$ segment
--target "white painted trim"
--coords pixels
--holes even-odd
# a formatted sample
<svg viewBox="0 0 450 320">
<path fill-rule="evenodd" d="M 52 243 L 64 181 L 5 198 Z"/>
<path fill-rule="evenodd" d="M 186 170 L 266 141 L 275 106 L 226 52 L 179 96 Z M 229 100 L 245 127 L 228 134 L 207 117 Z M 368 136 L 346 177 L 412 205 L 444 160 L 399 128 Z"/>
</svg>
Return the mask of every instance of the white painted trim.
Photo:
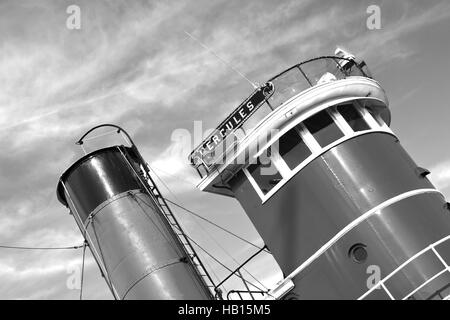
<svg viewBox="0 0 450 320">
<path fill-rule="evenodd" d="M 437 246 L 441 243 L 446 241 L 450 239 L 450 235 L 449 235 L 428 246 L 411 257 L 399 266 L 387 276 L 378 282 L 379 283 L 383 283 L 390 279 L 390 278 L 409 263 L 424 253 L 432 248 Z M 369 290 L 364 294 L 360 297 L 359 296 L 358 300 L 362 300 L 374 290 L 374 288 L 372 288 Z"/>
<path fill-rule="evenodd" d="M 352 103 L 356 110 L 367 124 L 370 130 L 354 131 L 344 118 L 337 110 L 335 106 L 325 109 L 327 113 L 342 132 L 344 136 L 327 146 L 323 148 L 321 146 L 302 122 L 301 122 L 289 129 L 290 131 L 296 127 L 300 129 L 300 137 L 310 150 L 312 154 L 306 159 L 298 165 L 295 169 L 291 170 L 287 165 L 282 157 L 273 157 L 273 160 L 283 178 L 279 183 L 266 194 L 261 192 L 257 192 L 261 199 L 263 204 L 278 190 L 285 184 L 297 173 L 305 166 L 316 158 L 336 145 L 354 137 L 371 132 L 386 132 L 395 136 L 389 128 L 382 128 L 378 123 L 366 109 L 359 106 L 359 104 Z M 256 159 L 269 148 L 271 148 L 282 136 L 289 131 L 285 128 L 276 134 L 274 138 L 270 139 L 271 144 L 268 143 L 253 156 Z"/>
<path fill-rule="evenodd" d="M 292 280 L 284 282 L 283 282 L 281 286 L 279 286 L 275 289 L 268 293 L 268 295 L 265 300 L 277 300 L 283 297 L 284 296 L 295 287 L 295 286 Z"/>
<path fill-rule="evenodd" d="M 330 115 L 333 119 L 336 124 L 341 130 L 344 134 L 345 135 L 353 135 L 354 131 L 345 119 L 341 114 L 341 113 L 337 111 L 336 107 L 331 107 L 333 108 L 328 109 L 328 111 Z"/>
<path fill-rule="evenodd" d="M 259 136 L 265 136 L 271 129 L 284 128 L 279 132 L 285 132 L 312 115 L 334 105 L 344 103 L 349 101 L 368 100 L 383 103 L 387 109 L 388 103 L 386 95 L 377 81 L 364 77 L 352 77 L 336 81 L 330 82 L 310 88 L 293 97 L 274 110 L 266 116 L 246 135 L 245 139 L 239 142 L 238 150 L 231 155 L 226 154 L 226 163 L 220 165 L 216 170 L 205 177 L 196 186 L 203 191 L 209 187 L 221 173 L 224 169 L 233 163 L 240 153 L 245 152 L 253 144 L 257 141 Z M 284 127 L 283 126 L 291 117 L 295 117 L 295 124 L 290 123 Z M 367 90 L 371 91 L 373 96 L 367 96 Z"/>
<path fill-rule="evenodd" d="M 259 151 L 252 156 L 255 158 L 259 157 L 263 152 L 278 140 L 285 134 L 290 130 L 297 126 L 300 127 L 310 134 L 310 136 L 313 137 L 307 128 L 303 125 L 303 121 L 315 114 L 328 109 L 336 106 L 333 105 L 326 108 L 318 109 L 312 109 L 316 112 L 311 112 L 307 113 L 307 117 L 295 120 L 281 130 L 275 135 L 258 150 Z M 386 132 L 390 133 L 395 136 L 395 135 L 385 123 L 382 127 L 374 120 L 369 112 L 363 108 L 364 111 L 368 114 L 367 118 L 372 120 L 366 121 L 371 129 L 357 132 L 379 131 Z M 348 124 L 342 116 L 341 116 L 346 125 L 350 128 L 351 131 L 345 131 L 341 129 L 345 134 L 349 134 L 353 135 L 355 133 Z M 316 149 L 314 150 L 322 149 L 318 142 L 313 138 L 314 142 L 311 142 L 311 144 L 319 147 L 317 148 L 310 147 L 311 150 Z M 355 105 L 356 109 L 359 110 L 358 105 Z M 365 118 L 365 113 L 361 115 Z M 354 103 L 358 101 L 350 101 Z M 333 121 L 336 118 L 332 117 Z"/>
<path fill-rule="evenodd" d="M 450 268 L 449 266 L 442 257 L 437 251 L 434 246 L 433 248 L 432 246 L 431 250 L 433 251 L 440 261 L 444 266 L 446 268 Z"/>
<path fill-rule="evenodd" d="M 358 109 L 365 119 L 368 119 L 365 121 L 369 121 L 370 124 L 373 124 L 386 130 L 392 132 L 390 128 L 379 114 L 373 115 L 363 106 L 362 105 L 360 101 L 355 101 L 359 108 Z M 379 124 L 382 123 L 382 125 Z"/>
<path fill-rule="evenodd" d="M 260 198 L 264 198 L 265 196 L 260 187 L 255 180 L 246 167 L 246 168 L 243 169 L 243 171 L 247 178 L 250 183 Z"/>
<path fill-rule="evenodd" d="M 300 136 L 303 141 L 310 150 L 312 154 L 321 152 L 322 148 L 320 145 L 303 123 L 296 125 L 301 128 L 300 132 Z M 282 137 L 281 135 L 280 138 Z"/>
<path fill-rule="evenodd" d="M 414 294 L 431 282 L 444 273 L 448 271 L 450 271 L 450 270 L 446 269 L 448 268 L 441 270 L 441 271 L 417 287 L 407 295 L 403 298 L 402 299 L 402 300 L 406 300 L 407 299 Z"/>
<path fill-rule="evenodd" d="M 371 114 L 366 109 L 366 108 L 356 105 L 355 106 L 356 108 L 359 113 L 370 127 L 377 127 L 377 128 L 381 127 L 383 128 L 377 121 L 377 120 L 373 118 Z M 384 121 L 383 122 L 384 124 Z"/>
<path fill-rule="evenodd" d="M 355 132 L 350 136 L 345 136 L 337 140 L 324 148 L 320 148 L 320 150 L 312 153 L 311 155 L 298 165 L 295 169 L 291 170 L 289 176 L 283 178 L 278 184 L 265 195 L 261 199 L 263 204 L 269 200 L 272 196 L 295 176 L 299 172 L 307 165 L 314 160 L 331 149 L 340 144 L 346 141 L 359 136 L 370 133 L 376 132 L 387 133 L 395 137 L 397 137 L 390 132 L 379 129 L 381 130 L 367 130 L 363 131 Z M 302 134 L 302 139 L 308 139 L 306 135 L 304 137 Z M 309 146 L 309 142 L 305 140 L 305 143 Z"/>
<path fill-rule="evenodd" d="M 371 209 L 360 216 L 354 220 L 342 229 L 334 236 L 298 267 L 285 278 L 281 284 L 271 291 L 273 291 L 283 285 L 285 281 L 292 280 L 296 276 L 302 271 L 310 265 L 339 240 L 362 222 L 366 220 L 370 217 L 375 214 L 379 211 L 391 205 L 411 197 L 422 194 L 431 193 L 437 193 L 443 195 L 439 191 L 435 189 L 428 188 L 426 189 L 418 189 L 405 192 L 387 200 Z M 364 297 L 378 287 L 378 284 L 372 288 L 365 295 L 361 296 Z M 450 237 L 450 235 L 443 239 L 439 243 L 444 241 Z M 399 271 L 400 267 L 395 270 Z M 380 284 L 385 283 L 380 281 Z M 401 267 L 404 265 L 403 263 Z"/>
<path fill-rule="evenodd" d="M 284 160 L 279 153 L 279 149 L 273 145 L 271 147 L 271 160 L 273 164 L 274 164 L 278 171 L 281 175 L 283 180 L 290 176 L 290 169 Z"/>
<path fill-rule="evenodd" d="M 290 169 L 281 156 L 278 149 L 274 146 L 272 146 L 271 151 L 271 155 L 270 160 L 277 170 L 280 175 L 282 176 L 282 180 L 278 184 L 290 175 Z M 247 169 L 250 164 L 245 168 L 243 169 L 244 173 L 247 177 L 253 187 L 261 199 L 266 196 L 254 178 L 251 174 Z M 275 184 L 269 192 L 277 186 Z"/>
<path fill-rule="evenodd" d="M 388 290 L 384 284 L 383 282 L 381 285 L 381 286 L 388 295 L 389 296 L 391 300 L 395 300 L 394 296 L 393 296 L 389 290 Z"/>
</svg>

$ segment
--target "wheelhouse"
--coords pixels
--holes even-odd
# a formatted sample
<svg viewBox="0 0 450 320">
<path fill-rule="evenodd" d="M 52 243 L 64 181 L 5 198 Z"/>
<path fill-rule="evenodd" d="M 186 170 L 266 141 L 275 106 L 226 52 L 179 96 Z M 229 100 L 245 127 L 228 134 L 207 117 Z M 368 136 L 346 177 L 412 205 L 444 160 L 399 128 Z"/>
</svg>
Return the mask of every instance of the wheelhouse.
<svg viewBox="0 0 450 320">
<path fill-rule="evenodd" d="M 328 150 L 341 143 L 356 136 L 376 131 L 393 134 L 389 128 L 390 120 L 387 98 L 382 88 L 372 77 L 365 63 L 356 61 L 354 56 L 339 56 L 324 56 L 308 60 L 293 66 L 268 80 L 267 83 L 257 89 L 234 110 L 189 156 L 189 160 L 202 179 L 198 186 L 201 190 L 229 196 L 234 196 L 228 183 L 241 169 L 264 203 L 298 172 L 316 158 Z"/>
</svg>

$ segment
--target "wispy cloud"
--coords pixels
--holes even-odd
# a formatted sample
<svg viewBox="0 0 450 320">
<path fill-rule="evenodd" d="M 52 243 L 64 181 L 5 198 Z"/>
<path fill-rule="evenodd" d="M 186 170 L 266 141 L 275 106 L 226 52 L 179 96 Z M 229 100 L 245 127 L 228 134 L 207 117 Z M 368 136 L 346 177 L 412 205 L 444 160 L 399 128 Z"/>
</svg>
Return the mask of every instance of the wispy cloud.
<svg viewBox="0 0 450 320">
<path fill-rule="evenodd" d="M 450 160 L 446 160 L 448 161 L 443 161 L 437 164 L 430 169 L 431 174 L 430 177 L 431 180 L 436 186 L 439 189 L 446 190 L 444 189 L 450 188 Z"/>
<path fill-rule="evenodd" d="M 81 238 L 73 220 L 56 200 L 55 187 L 59 176 L 81 153 L 73 144 L 82 132 L 99 123 L 110 122 L 119 124 L 128 130 L 153 168 L 188 207 L 258 243 L 262 241 L 235 201 L 201 193 L 193 188 L 199 179 L 186 161 L 189 150 L 172 138 L 173 131 L 183 129 L 192 132 L 193 120 L 203 120 L 203 128 L 212 128 L 253 90 L 248 83 L 213 55 L 185 35 L 184 31 L 190 32 L 253 81 L 262 82 L 282 69 L 307 58 L 332 53 L 336 44 L 343 45 L 370 61 L 379 74 L 388 74 L 392 61 L 408 67 L 406 59 L 415 56 L 417 48 L 410 44 L 415 32 L 446 21 L 450 16 L 449 4 L 445 1 L 426 3 L 418 1 L 380 2 L 383 22 L 381 30 L 369 31 L 365 26 L 367 1 L 333 4 L 323 1 L 205 1 L 115 1 L 76 1 L 82 11 L 82 29 L 73 31 L 65 28 L 66 8 L 72 1 L 58 1 L 1 1 L 0 7 L 0 140 L 3 149 L 0 158 L 0 244 L 43 245 L 48 246 L 78 244 Z M 0 279 L 6 289 L 0 292 L 1 298 L 77 298 L 76 294 L 66 291 L 64 268 L 69 262 L 79 263 L 79 256 L 37 253 L 9 252 L 3 252 L 0 261 Z M 92 285 L 86 293 L 88 297 L 111 297 L 95 266 L 90 264 L 86 275 Z M 434 169 L 432 178 L 441 189 L 450 187 L 448 164 L 443 162 Z M 266 258 L 261 264 L 264 268 L 253 268 L 260 278 L 276 279 L 278 270 L 273 276 L 273 258 Z M 225 259 L 225 255 L 203 231 L 195 234 L 204 245 Z M 248 251 L 231 250 L 242 245 L 227 238 L 228 249 L 242 259 Z M 192 218 L 184 217 L 183 221 L 189 230 L 199 230 Z M 205 227 L 214 237 L 223 237 Z M 215 265 L 213 269 L 221 275 L 220 267 Z M 410 88 L 418 87 L 417 83 L 411 83 Z"/>
</svg>

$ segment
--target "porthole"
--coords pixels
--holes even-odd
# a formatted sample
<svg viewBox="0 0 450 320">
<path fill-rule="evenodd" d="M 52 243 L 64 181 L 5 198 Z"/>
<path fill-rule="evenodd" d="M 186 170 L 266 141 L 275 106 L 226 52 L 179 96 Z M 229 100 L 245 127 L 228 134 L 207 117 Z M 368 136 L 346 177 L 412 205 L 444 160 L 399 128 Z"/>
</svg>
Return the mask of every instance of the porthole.
<svg viewBox="0 0 450 320">
<path fill-rule="evenodd" d="M 364 263 L 367 259 L 368 255 L 366 247 L 366 245 L 359 243 L 358 243 L 350 247 L 348 254 L 349 256 L 354 262 L 359 263 Z"/>
</svg>

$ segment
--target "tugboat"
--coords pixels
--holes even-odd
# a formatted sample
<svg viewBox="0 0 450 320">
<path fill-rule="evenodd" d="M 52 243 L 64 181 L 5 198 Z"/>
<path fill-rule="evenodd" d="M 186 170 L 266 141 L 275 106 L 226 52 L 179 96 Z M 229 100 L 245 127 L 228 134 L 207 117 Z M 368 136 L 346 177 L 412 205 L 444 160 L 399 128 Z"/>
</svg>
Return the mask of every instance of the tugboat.
<svg viewBox="0 0 450 320">
<path fill-rule="evenodd" d="M 265 299 L 450 299 L 450 205 L 427 178 L 429 171 L 417 165 L 402 147 L 396 135 L 390 128 L 391 117 L 387 95 L 381 86 L 372 76 L 365 62 L 338 47 L 333 56 L 322 56 L 299 63 L 282 72 L 255 89 L 189 156 L 189 161 L 201 178 L 198 187 L 202 191 L 235 198 L 241 205 L 266 244 L 254 256 L 262 251 L 271 252 L 283 273 L 283 280 L 268 292 L 260 292 Z M 128 134 L 118 126 L 107 124 L 90 129 L 77 143 L 82 145 L 87 135 L 101 127 L 112 127 L 124 136 L 126 144 L 106 147 L 87 154 L 72 165 L 60 178 L 57 189 L 58 200 L 70 210 L 106 281 L 116 299 L 223 299 L 253 297 L 251 289 L 222 292 L 220 287 L 231 275 L 240 273 L 239 267 L 220 283 L 215 284 L 194 248 L 195 241 L 184 232 L 152 178 L 152 172 Z"/>
<path fill-rule="evenodd" d="M 390 128 L 391 117 L 387 95 L 379 83 L 373 79 L 365 62 L 357 60 L 354 55 L 338 48 L 333 56 L 318 57 L 295 65 L 270 79 L 266 84 L 260 87 L 224 120 L 189 156 L 189 160 L 201 178 L 198 188 L 203 191 L 236 198 L 256 228 L 283 272 L 285 278 L 268 295 L 268 299 L 450 299 L 450 217 L 449 206 L 444 197 L 427 179 L 429 171 L 416 165 L 401 145 L 398 138 Z"/>
</svg>

